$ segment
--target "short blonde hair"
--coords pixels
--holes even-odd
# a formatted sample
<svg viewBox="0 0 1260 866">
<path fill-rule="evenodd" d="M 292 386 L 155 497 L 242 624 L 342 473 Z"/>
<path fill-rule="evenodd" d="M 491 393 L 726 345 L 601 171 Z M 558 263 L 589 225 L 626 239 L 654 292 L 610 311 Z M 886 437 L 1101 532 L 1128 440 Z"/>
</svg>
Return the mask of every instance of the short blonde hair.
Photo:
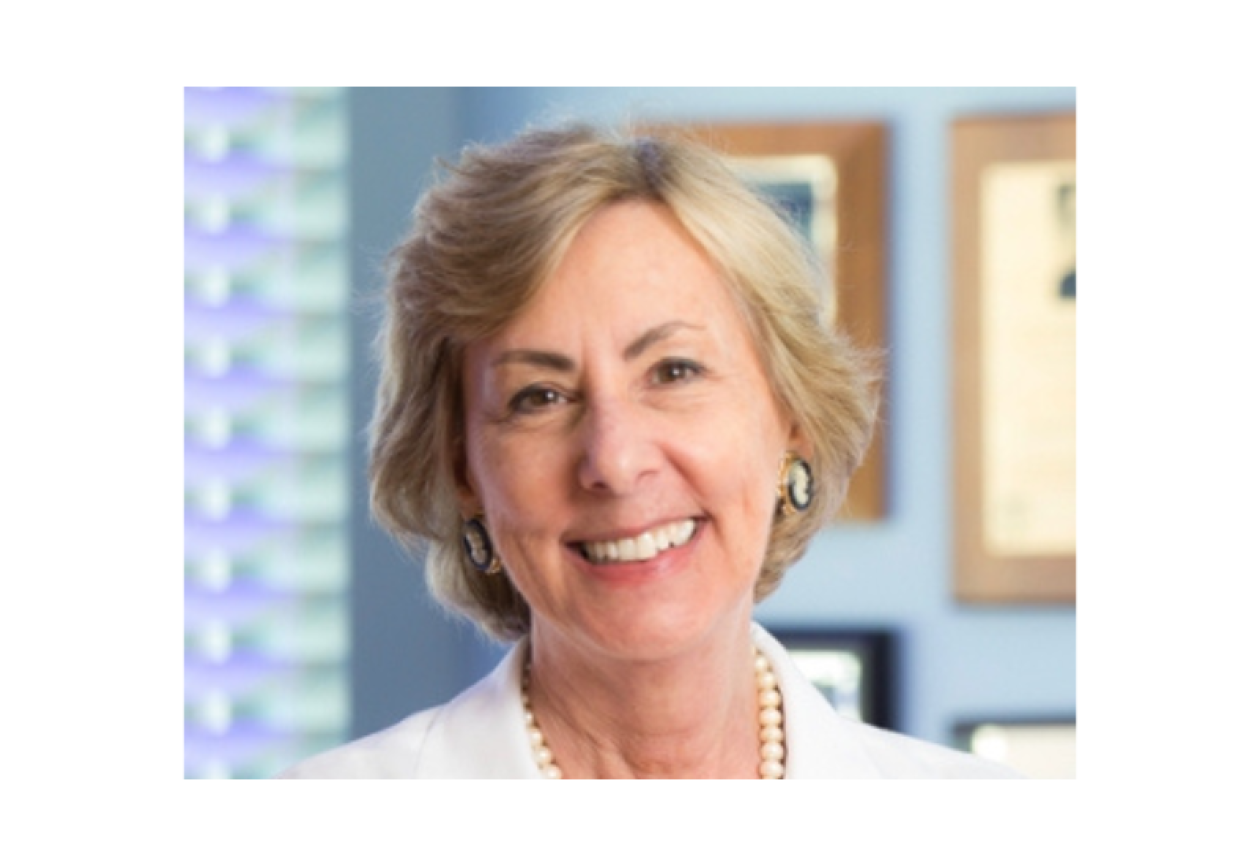
<svg viewBox="0 0 1260 866">
<path fill-rule="evenodd" d="M 378 340 L 381 371 L 370 445 L 371 506 L 376 519 L 407 548 L 427 551 L 427 577 L 434 596 L 448 608 L 468 616 L 490 635 L 508 641 L 528 634 L 531 611 L 506 574 L 488 575 L 475 571 L 463 553 L 457 478 L 464 461 L 462 369 L 466 346 L 502 328 L 519 313 L 553 273 L 576 233 L 595 212 L 613 203 L 632 200 L 665 204 L 706 252 L 725 279 L 751 331 L 773 392 L 808 441 L 817 497 L 808 512 L 776 519 L 754 595 L 759 601 L 774 591 L 815 533 L 838 512 L 849 481 L 872 436 L 878 409 L 875 361 L 823 320 L 819 301 L 826 279 L 807 245 L 776 210 L 742 183 L 714 151 L 686 140 L 627 135 L 578 123 L 555 128 L 527 131 L 501 146 L 467 146 L 458 162 L 418 201 L 410 234 L 394 249 L 389 261 L 385 316 Z"/>
</svg>

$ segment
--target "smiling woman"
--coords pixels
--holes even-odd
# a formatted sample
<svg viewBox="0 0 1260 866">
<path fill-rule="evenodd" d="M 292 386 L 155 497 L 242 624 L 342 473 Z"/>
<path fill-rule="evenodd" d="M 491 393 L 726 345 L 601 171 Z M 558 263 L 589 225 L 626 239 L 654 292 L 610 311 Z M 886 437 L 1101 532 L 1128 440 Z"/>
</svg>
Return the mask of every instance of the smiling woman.
<svg viewBox="0 0 1260 866">
<path fill-rule="evenodd" d="M 373 512 L 405 545 L 428 552 L 428 578 L 436 598 L 515 646 L 494 673 L 454 701 L 293 768 L 290 777 L 765 778 L 1003 775 L 1005 771 L 966 756 L 838 718 L 770 636 L 751 622 L 754 603 L 773 591 L 814 534 L 835 513 L 871 435 L 877 411 L 872 361 L 824 324 L 818 305 L 820 270 L 780 215 L 741 184 L 716 154 L 689 143 L 630 137 L 574 126 L 529 132 L 500 147 L 474 147 L 420 203 L 412 233 L 393 255 L 371 461 Z"/>
<path fill-rule="evenodd" d="M 777 468 L 783 452 L 808 450 L 770 390 L 748 330 L 719 274 L 665 205 L 635 201 L 607 205 L 584 224 L 553 273 L 507 327 L 468 346 L 463 381 L 467 467 L 459 481 L 463 514 L 483 513 L 497 549 L 530 611 L 537 689 L 545 695 L 548 669 L 540 660 L 563 650 L 570 676 L 601 667 L 577 693 L 587 700 L 600 683 L 624 687 L 624 677 L 611 680 L 601 668 L 625 660 L 652 661 L 680 658 L 719 634 L 746 636 L 757 579 L 772 526 Z M 563 364 L 538 366 L 535 354 L 563 359 Z M 655 532 L 683 543 L 657 545 Z"/>
</svg>

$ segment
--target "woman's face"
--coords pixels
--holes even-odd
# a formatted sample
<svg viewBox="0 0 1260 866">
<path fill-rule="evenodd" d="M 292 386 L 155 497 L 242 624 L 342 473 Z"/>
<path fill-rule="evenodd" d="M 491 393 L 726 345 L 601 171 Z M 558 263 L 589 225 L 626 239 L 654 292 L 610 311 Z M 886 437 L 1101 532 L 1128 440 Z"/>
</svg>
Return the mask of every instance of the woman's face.
<svg viewBox="0 0 1260 866">
<path fill-rule="evenodd" d="M 773 396 L 744 322 L 717 272 L 667 208 L 635 202 L 612 205 L 597 213 L 579 232 L 552 279 L 504 330 L 469 347 L 463 372 L 467 462 L 464 492 L 466 515 L 482 510 L 507 571 L 532 608 L 534 638 L 621 658 L 656 659 L 746 627 L 775 509 L 775 486 L 780 458 L 787 448 L 801 446 Z"/>
</svg>

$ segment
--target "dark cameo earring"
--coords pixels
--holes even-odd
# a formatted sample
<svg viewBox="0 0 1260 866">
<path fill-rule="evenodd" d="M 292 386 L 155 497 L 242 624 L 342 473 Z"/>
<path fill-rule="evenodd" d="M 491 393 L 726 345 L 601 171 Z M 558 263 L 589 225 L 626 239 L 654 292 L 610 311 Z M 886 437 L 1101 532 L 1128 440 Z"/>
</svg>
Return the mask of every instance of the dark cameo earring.
<svg viewBox="0 0 1260 866">
<path fill-rule="evenodd" d="M 778 493 L 780 509 L 784 515 L 792 515 L 808 510 L 814 499 L 815 492 L 813 471 L 808 462 L 794 452 L 787 452 L 782 458 L 779 475 Z"/>
<path fill-rule="evenodd" d="M 465 521 L 463 528 L 463 542 L 467 557 L 476 570 L 484 574 L 496 574 L 502 571 L 502 564 L 495 550 L 487 528 L 480 516 L 475 516 Z"/>
</svg>

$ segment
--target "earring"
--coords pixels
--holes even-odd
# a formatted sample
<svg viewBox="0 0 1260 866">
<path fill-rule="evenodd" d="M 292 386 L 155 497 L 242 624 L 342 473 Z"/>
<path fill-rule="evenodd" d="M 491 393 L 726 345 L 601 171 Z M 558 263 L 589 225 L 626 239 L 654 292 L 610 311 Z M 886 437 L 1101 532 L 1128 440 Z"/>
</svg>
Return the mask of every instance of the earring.
<svg viewBox="0 0 1260 866">
<path fill-rule="evenodd" d="M 781 512 L 785 515 L 791 515 L 806 511 L 812 504 L 815 492 L 813 472 L 808 462 L 794 452 L 786 452 L 781 460 L 778 487 L 778 499 Z"/>
<path fill-rule="evenodd" d="M 499 574 L 502 570 L 502 564 L 495 550 L 487 528 L 480 516 L 475 516 L 465 521 L 463 528 L 463 541 L 466 554 L 473 567 L 480 572 L 488 575 Z"/>
</svg>

